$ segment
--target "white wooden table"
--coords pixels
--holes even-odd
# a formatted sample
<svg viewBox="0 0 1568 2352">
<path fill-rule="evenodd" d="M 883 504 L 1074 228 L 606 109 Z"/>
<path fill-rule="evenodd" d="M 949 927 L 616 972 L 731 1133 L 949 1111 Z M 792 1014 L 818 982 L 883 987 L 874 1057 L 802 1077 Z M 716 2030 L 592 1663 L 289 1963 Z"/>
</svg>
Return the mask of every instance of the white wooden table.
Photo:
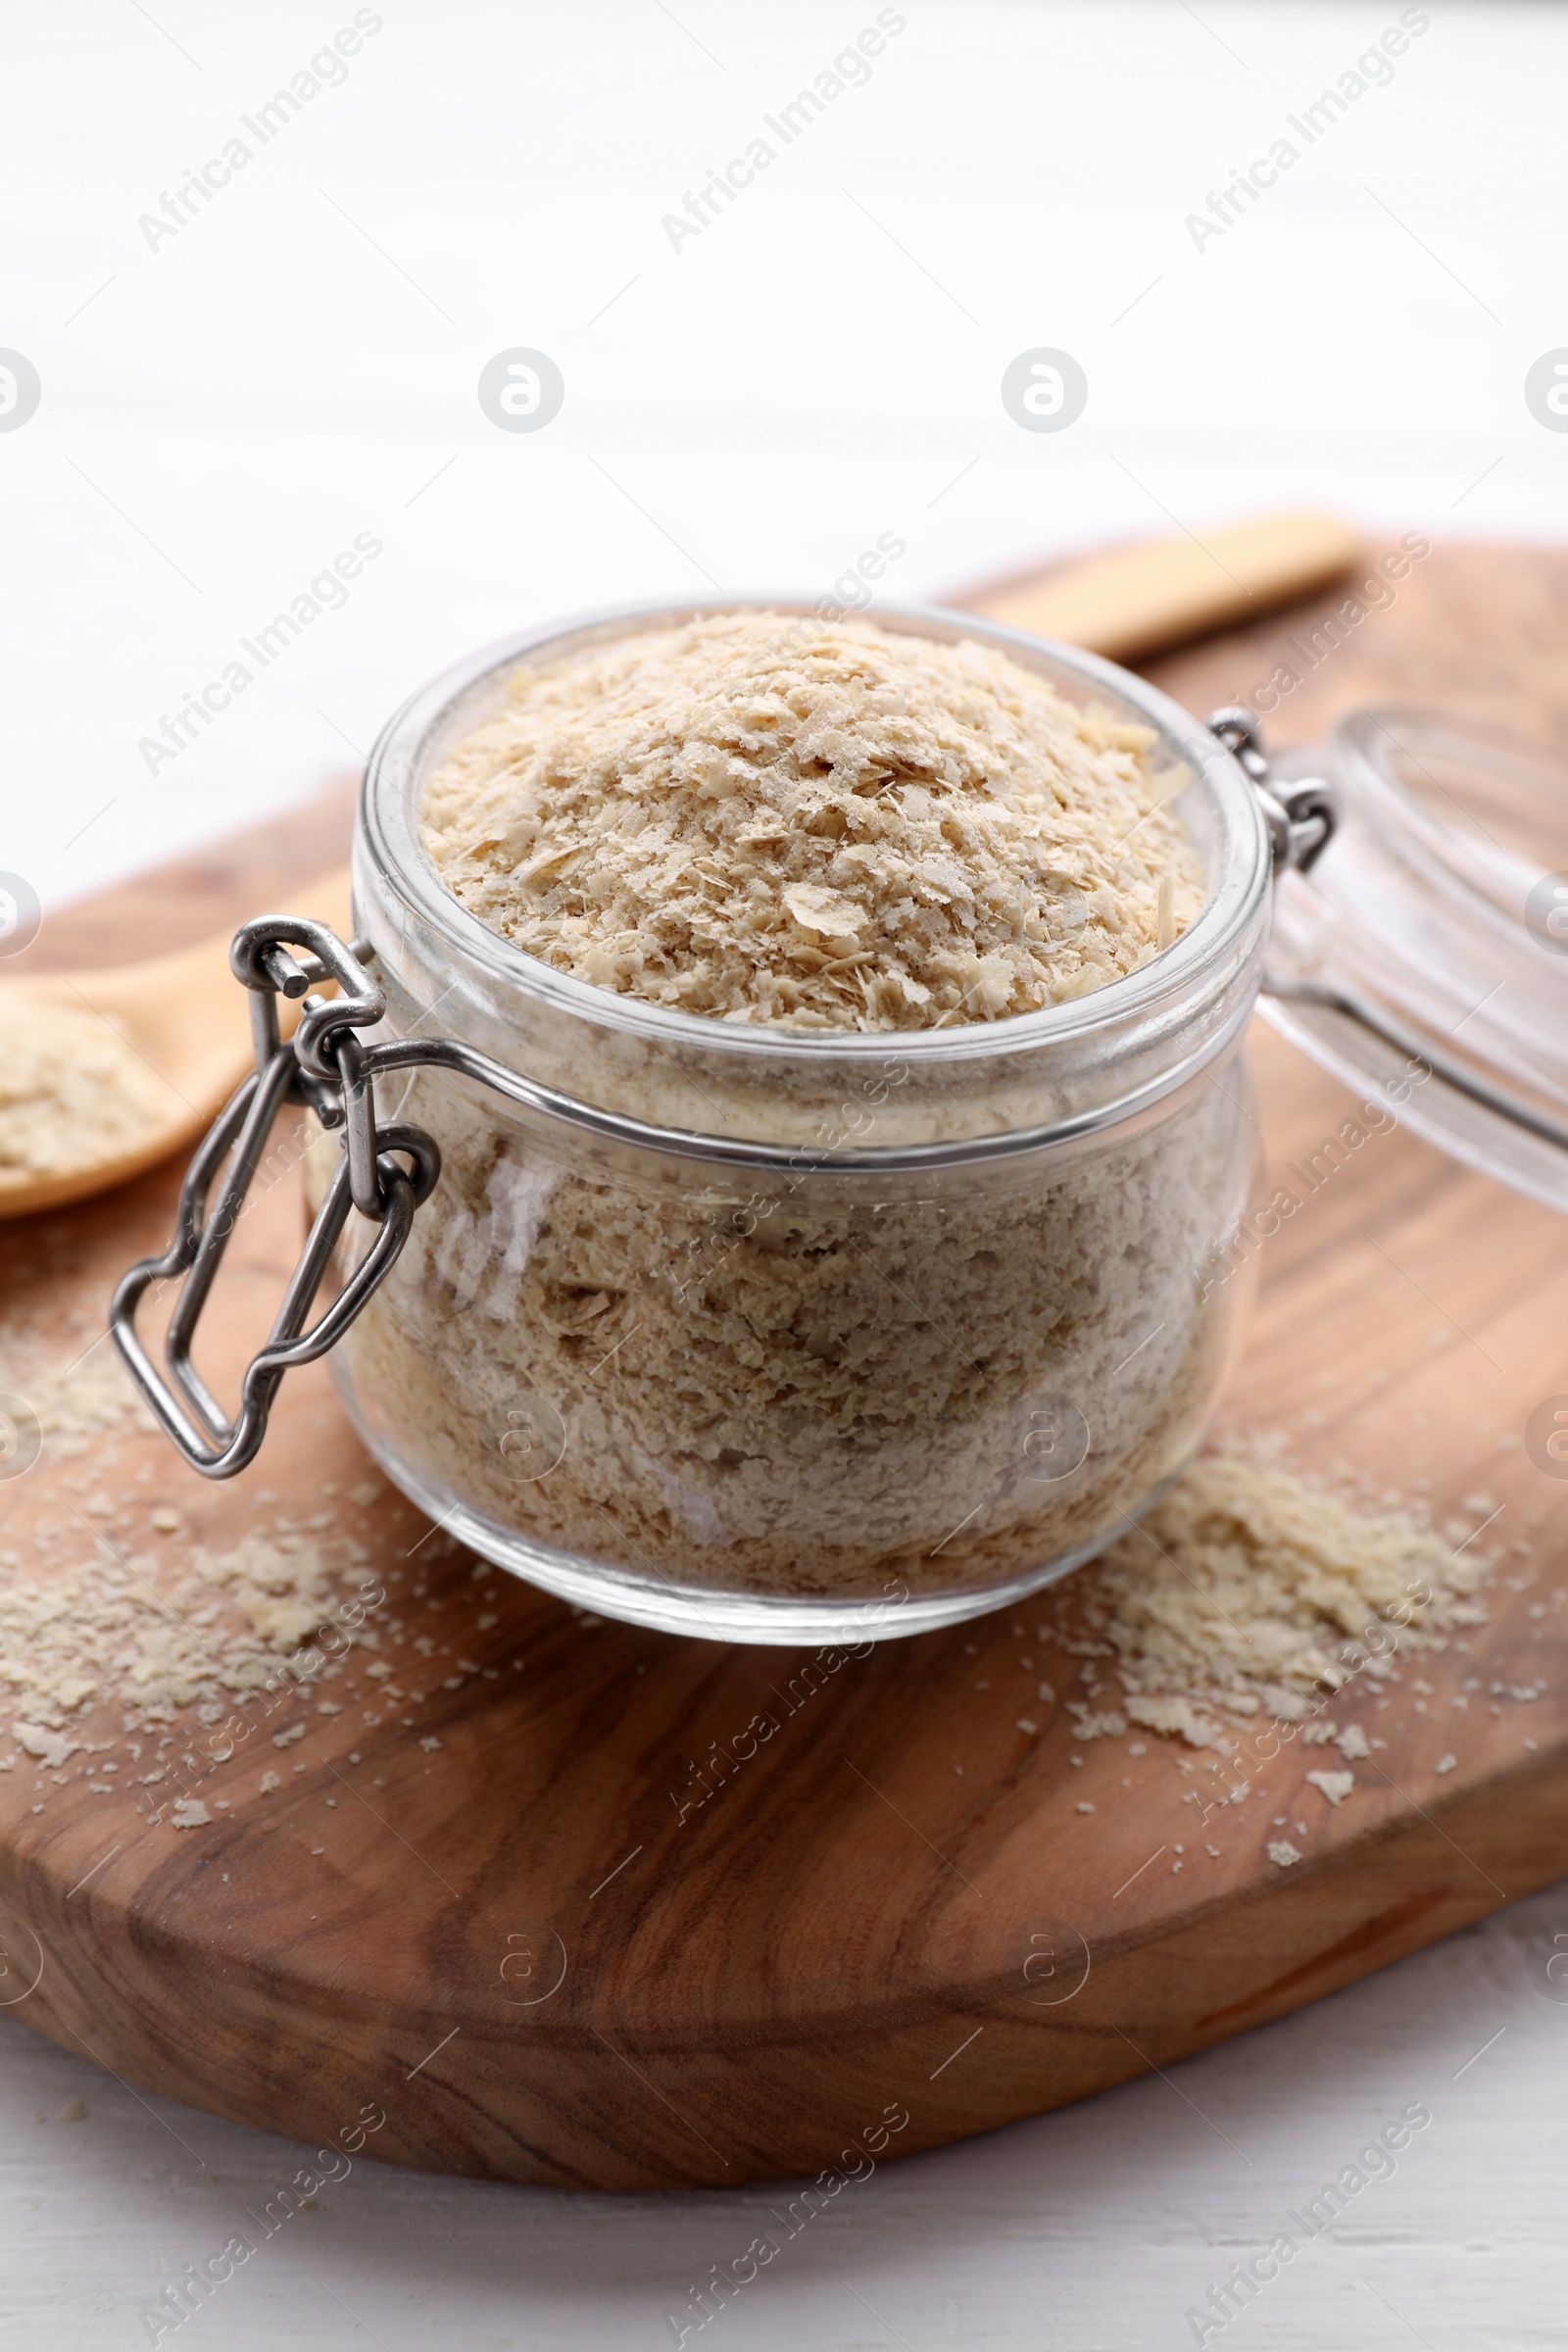
<svg viewBox="0 0 1568 2352">
<path fill-rule="evenodd" d="M 400 697 L 457 654 L 533 618 L 620 598 L 773 582 L 821 595 L 884 530 L 908 543 L 888 592 L 909 598 L 1076 541 L 1314 499 L 1427 529 L 1564 533 L 1567 445 L 1525 411 L 1526 368 L 1564 341 L 1557 170 L 1568 22 L 1560 12 L 1445 0 L 1397 64 L 1222 240 L 1196 246 L 1185 220 L 1399 19 L 1397 0 L 1375 6 L 910 0 L 876 65 L 696 244 L 672 249 L 661 220 L 878 16 L 871 0 L 596 0 L 582 8 L 390 0 L 351 65 L 208 207 L 151 249 L 137 221 L 353 18 L 324 0 L 85 0 L 8 21 L 0 343 L 24 349 L 44 379 L 37 417 L 0 442 L 8 514 L 0 626 L 19 685 L 0 708 L 1 866 L 32 875 L 47 906 L 257 816 L 344 767 Z M 1567 1889 L 1200 2059 L 1077 2109 L 890 2168 L 841 2197 L 700 2335 L 702 2348 L 1175 2347 L 1199 2340 L 1187 2313 L 1409 2103 L 1433 2113 L 1400 2161 L 1209 2343 L 1521 2352 L 1565 2341 L 1568 2012 L 1533 1987 Z M 745 2247 L 759 2195 L 582 2198 L 400 2174 L 361 2161 L 163 2342 L 228 2352 L 658 2347 L 710 2267 Z M 301 2160 L 292 2145 L 135 2094 L 0 2016 L 0 2343 L 7 2352 L 110 2352 L 151 2340 L 138 2313 L 183 2266 L 213 2254 Z M 151 775 L 138 741 L 364 528 L 385 553 L 212 730 Z M 1073 350 L 1092 382 L 1084 418 L 1059 440 L 1017 431 L 996 394 L 1005 364 L 1040 344 Z M 560 422 L 533 439 L 495 431 L 473 396 L 484 362 L 516 344 L 549 350 L 568 383 Z"/>
<path fill-rule="evenodd" d="M 1277 2236 L 1384 2126 L 1413 2104 L 1430 2109 L 1431 2123 L 1245 2311 L 1204 2340 L 1299 2352 L 1392 2352 L 1425 2343 L 1434 2352 L 1559 2352 L 1568 2309 L 1568 2237 L 1561 2219 L 1568 2163 L 1568 2009 L 1541 1993 L 1551 1934 L 1568 1930 L 1567 1885 L 1291 2018 L 1097 2101 L 888 2168 L 840 2195 L 689 2344 L 710 2352 L 934 2352 L 947 2345 L 1109 2352 L 1196 2343 L 1188 2311 Z M 494 2186 L 361 2163 L 281 2227 L 184 2325 L 159 2338 L 187 2352 L 348 2351 L 376 2341 L 392 2352 L 653 2352 L 677 2340 L 667 2315 L 690 2315 L 690 2287 L 750 2243 L 769 2190 L 606 2197 Z M 110 2352 L 151 2340 L 140 2315 L 167 2283 L 243 2230 L 312 2151 L 128 2089 L 5 2020 L 0 2026 L 0 2339 L 11 2352 Z"/>
</svg>

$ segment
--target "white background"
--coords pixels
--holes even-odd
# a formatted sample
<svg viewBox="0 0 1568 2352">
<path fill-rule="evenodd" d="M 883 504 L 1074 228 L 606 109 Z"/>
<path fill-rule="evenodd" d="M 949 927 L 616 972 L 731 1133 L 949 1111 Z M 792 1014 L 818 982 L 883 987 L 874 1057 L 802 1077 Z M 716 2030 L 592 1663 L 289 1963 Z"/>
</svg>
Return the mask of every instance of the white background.
<svg viewBox="0 0 1568 2352">
<path fill-rule="evenodd" d="M 30 357 L 45 384 L 38 415 L 0 442 L 5 514 L 2 863 L 54 903 L 307 793 L 350 766 L 402 697 L 459 654 L 528 622 L 627 597 L 762 586 L 820 594 L 883 531 L 908 542 L 884 590 L 912 599 L 1097 538 L 1203 525 L 1270 504 L 1326 501 L 1374 523 L 1500 534 L 1558 532 L 1568 441 L 1534 422 L 1521 396 L 1529 364 L 1568 338 L 1561 286 L 1568 17 L 1555 8 L 1435 5 L 1385 87 L 1370 89 L 1241 220 L 1198 251 L 1184 221 L 1399 18 L 1398 6 L 1065 6 L 913 0 L 864 86 L 846 90 L 704 233 L 673 250 L 661 221 L 875 19 L 869 0 L 824 6 L 640 0 L 563 7 L 387 0 L 359 56 L 177 232 L 150 248 L 139 223 L 353 16 L 338 0 L 253 10 L 174 0 L 7 11 L 0 119 L 5 342 Z M 137 746 L 362 530 L 385 543 L 342 611 L 325 614 L 194 745 L 151 775 Z M 564 372 L 566 405 L 543 433 L 504 434 L 480 414 L 474 387 L 484 362 L 511 346 L 542 347 Z M 1089 408 L 1064 434 L 1022 432 L 998 397 L 1006 362 L 1041 344 L 1068 349 L 1089 374 Z"/>
<path fill-rule="evenodd" d="M 39 413 L 0 442 L 4 521 L 0 860 L 55 904 L 312 792 L 351 766 L 399 699 L 458 654 L 529 621 L 628 597 L 762 586 L 819 594 L 884 531 L 908 542 L 885 588 L 914 599 L 1078 545 L 1304 502 L 1440 534 L 1561 536 L 1568 445 L 1526 411 L 1525 370 L 1568 338 L 1563 243 L 1568 15 L 1546 7 L 1433 5 L 1389 86 L 1370 90 L 1242 220 L 1198 251 L 1184 221 L 1399 18 L 1398 6 L 985 4 L 912 0 L 866 85 L 846 91 L 704 234 L 673 251 L 661 221 L 876 18 L 871 3 L 387 4 L 362 53 L 190 222 L 151 251 L 137 221 L 352 19 L 350 5 L 218 7 L 182 0 L 24 9 L 12 0 L 0 91 L 0 337 L 40 370 Z M 707 2348 L 1177 2345 L 1195 2340 L 1182 2314 L 1409 2100 L 1435 2114 L 1400 2165 L 1223 2335 L 1227 2345 L 1534 2348 L 1563 2341 L 1566 2010 L 1540 1998 L 1528 1922 L 1568 1925 L 1568 1898 L 1502 1920 L 1159 2080 L 880 2175 L 839 2205 L 699 2341 Z M 188 2347 L 656 2347 L 687 2282 L 748 2239 L 745 2198 L 585 2199 L 432 2180 L 361 2164 L 180 2331 Z M 133 2345 L 143 2295 L 214 2247 L 296 2159 L 284 2143 L 135 2095 L 0 2019 L 0 2327 L 21 2352 Z M 150 776 L 137 743 L 364 530 L 385 553 L 196 745 Z M 998 398 L 1006 362 L 1041 344 L 1073 352 L 1090 378 L 1086 414 L 1061 435 L 1019 431 Z M 565 375 L 563 414 L 537 435 L 499 432 L 474 397 L 483 363 L 511 346 L 542 347 Z"/>
</svg>

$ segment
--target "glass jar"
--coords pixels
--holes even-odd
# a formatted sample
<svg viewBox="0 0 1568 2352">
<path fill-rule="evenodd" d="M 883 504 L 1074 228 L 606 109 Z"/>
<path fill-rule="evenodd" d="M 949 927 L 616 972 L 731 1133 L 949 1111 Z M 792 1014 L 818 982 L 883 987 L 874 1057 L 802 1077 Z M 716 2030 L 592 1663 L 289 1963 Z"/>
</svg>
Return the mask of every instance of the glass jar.
<svg viewBox="0 0 1568 2352">
<path fill-rule="evenodd" d="M 392 1481 L 477 1552 L 590 1610 L 699 1636 L 773 1642 L 853 1642 L 956 1621 L 1029 1592 L 1092 1555 L 1178 1475 L 1206 1430 L 1245 1311 L 1246 1281 L 1218 1280 L 1249 1198 L 1256 1145 L 1242 1038 L 1259 985 L 1268 925 L 1271 842 L 1248 774 L 1212 733 L 1151 687 L 1101 660 L 960 614 L 880 609 L 880 626 L 949 642 L 977 639 L 1045 676 L 1065 696 L 1154 730 L 1152 764 L 1188 773 L 1176 803 L 1204 865 L 1204 904 L 1184 934 L 1144 967 L 1092 995 L 1028 1015 L 940 1029 L 827 1035 L 725 1024 L 592 987 L 521 954 L 448 894 L 419 840 L 424 781 L 453 746 L 495 713 L 514 671 L 716 612 L 808 608 L 754 601 L 627 609 L 503 642 L 433 681 L 392 720 L 369 760 L 354 857 L 355 920 L 387 1009 L 368 1041 L 454 1037 L 527 1080 L 523 1102 L 442 1067 L 378 1080 L 382 1112 L 423 1127 L 441 1147 L 442 1172 L 396 1263 L 333 1352 L 334 1377 L 357 1429 Z M 355 1216 L 339 1249 L 346 1278 L 375 1230 Z"/>
<path fill-rule="evenodd" d="M 1334 838 L 1309 873 L 1281 877 L 1263 1009 L 1273 1025 L 1355 1091 L 1376 1097 L 1396 1089 L 1402 1121 L 1455 1158 L 1557 1209 L 1568 1209 L 1568 1030 L 1564 1024 L 1564 957 L 1568 956 L 1568 801 L 1560 755 L 1459 713 L 1390 704 L 1348 711 L 1321 748 L 1282 755 L 1272 774 L 1326 776 L 1340 811 Z M 1422 1075 L 1413 1089 L 1405 1076 L 1413 1055 Z"/>
</svg>

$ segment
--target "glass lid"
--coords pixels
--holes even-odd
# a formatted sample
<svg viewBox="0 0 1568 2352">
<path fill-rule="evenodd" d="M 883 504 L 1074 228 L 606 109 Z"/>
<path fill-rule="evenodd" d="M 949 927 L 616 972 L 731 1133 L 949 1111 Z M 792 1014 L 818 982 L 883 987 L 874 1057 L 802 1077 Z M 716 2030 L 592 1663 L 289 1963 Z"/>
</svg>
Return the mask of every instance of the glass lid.
<svg viewBox="0 0 1568 2352">
<path fill-rule="evenodd" d="M 1272 766 L 1283 784 L 1322 775 L 1338 795 L 1339 820 L 1330 843 L 1308 870 L 1280 876 L 1262 1010 L 1273 1025 L 1349 1086 L 1395 1103 L 1400 1119 L 1455 1156 L 1555 1207 L 1568 1210 L 1568 759 L 1465 717 L 1415 707 L 1380 706 L 1348 713 L 1322 750 L 1282 753 Z"/>
</svg>

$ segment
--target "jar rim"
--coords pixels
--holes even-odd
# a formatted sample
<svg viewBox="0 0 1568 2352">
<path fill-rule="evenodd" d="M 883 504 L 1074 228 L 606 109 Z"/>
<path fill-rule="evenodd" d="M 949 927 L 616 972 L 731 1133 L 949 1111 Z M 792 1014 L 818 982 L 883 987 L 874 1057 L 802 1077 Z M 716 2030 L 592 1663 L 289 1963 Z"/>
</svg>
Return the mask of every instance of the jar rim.
<svg viewBox="0 0 1568 2352">
<path fill-rule="evenodd" d="M 860 1031 L 727 1022 L 662 1005 L 563 973 L 518 948 L 463 905 L 442 881 L 420 838 L 418 795 L 434 746 L 443 752 L 480 720 L 453 728 L 458 711 L 524 662 L 557 647 L 562 657 L 649 629 L 728 613 L 761 612 L 787 619 L 819 617 L 812 604 L 799 598 L 752 595 L 708 599 L 653 599 L 618 605 L 535 625 L 466 656 L 416 690 L 387 722 L 368 755 L 360 801 L 360 835 L 383 876 L 459 956 L 506 985 L 558 1009 L 647 1040 L 749 1058 L 876 1060 L 891 1050 L 917 1064 L 1027 1053 L 1137 1019 L 1241 953 L 1268 888 L 1271 866 L 1267 831 L 1250 782 L 1235 758 L 1201 722 L 1144 679 L 1090 652 L 956 610 L 932 605 L 878 605 L 859 615 L 896 632 L 953 643 L 966 638 L 996 648 L 1041 675 L 1054 669 L 1132 708 L 1177 745 L 1219 821 L 1224 853 L 1201 909 L 1179 938 L 1147 963 L 1081 998 L 1023 1013 L 931 1028 Z"/>
<path fill-rule="evenodd" d="M 1563 760 L 1549 747 L 1484 719 L 1416 704 L 1388 703 L 1351 710 L 1335 722 L 1327 758 L 1345 785 L 1347 811 L 1372 825 L 1384 841 L 1405 858 L 1419 857 L 1426 879 L 1464 917 L 1501 918 L 1516 930 L 1521 900 L 1565 849 Z M 1468 781 L 1492 791 L 1485 823 L 1461 793 L 1432 773 L 1427 761 L 1463 770 Z"/>
</svg>

